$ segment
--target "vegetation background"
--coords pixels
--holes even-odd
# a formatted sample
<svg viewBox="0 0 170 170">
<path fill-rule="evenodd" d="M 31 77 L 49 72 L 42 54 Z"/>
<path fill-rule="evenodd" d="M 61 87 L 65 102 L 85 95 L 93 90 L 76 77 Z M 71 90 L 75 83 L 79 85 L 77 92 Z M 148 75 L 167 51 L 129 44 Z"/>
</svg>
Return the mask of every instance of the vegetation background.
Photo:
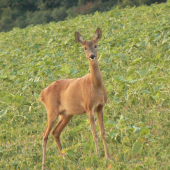
<svg viewBox="0 0 170 170">
<path fill-rule="evenodd" d="M 67 18 L 71 18 L 81 14 L 88 14 L 93 13 L 96 11 L 102 11 L 100 12 L 111 10 L 112 7 L 118 5 L 122 8 L 126 6 L 138 6 L 144 4 L 149 5 L 156 2 L 160 3 L 162 2 L 166 2 L 166 0 L 14 0 L 0 0 L 0 31 L 8 31 L 12 29 L 14 27 L 24 28 L 30 24 L 35 25 L 40 24 L 44 24 L 48 23 L 52 21 L 59 21 L 63 20 Z"/>
<path fill-rule="evenodd" d="M 41 169 L 42 155 L 42 135 L 45 129 L 47 122 L 46 110 L 39 99 L 39 95 L 42 89 L 47 86 L 56 79 L 81 77 L 89 72 L 89 63 L 86 61 L 84 52 L 81 46 L 75 42 L 74 31 L 79 31 L 87 39 L 91 39 L 97 27 L 102 28 L 103 36 L 98 45 L 98 51 L 99 64 L 108 95 L 108 101 L 104 111 L 104 120 L 107 142 L 111 160 L 106 160 L 104 156 L 104 151 L 101 138 L 99 138 L 100 158 L 96 155 L 94 142 L 89 121 L 88 115 L 86 114 L 75 116 L 61 134 L 61 143 L 67 156 L 64 160 L 60 155 L 58 149 L 51 134 L 49 136 L 47 147 L 47 153 L 46 168 L 51 170 L 60 169 L 66 170 L 79 169 L 93 170 L 112 169 L 123 170 L 133 169 L 138 170 L 142 169 L 163 170 L 170 170 L 170 69 L 169 65 L 170 61 L 170 0 L 166 3 L 158 4 L 153 4 L 149 6 L 129 7 L 121 9 L 117 7 L 107 12 L 97 12 L 87 15 L 80 15 L 74 18 L 63 21 L 34 26 L 29 26 L 25 29 L 15 28 L 7 33 L 3 32 L 0 33 L 0 123 L 0 169 L 5 170 L 34 170 Z M 97 130 L 99 132 L 97 121 L 96 120 Z"/>
</svg>

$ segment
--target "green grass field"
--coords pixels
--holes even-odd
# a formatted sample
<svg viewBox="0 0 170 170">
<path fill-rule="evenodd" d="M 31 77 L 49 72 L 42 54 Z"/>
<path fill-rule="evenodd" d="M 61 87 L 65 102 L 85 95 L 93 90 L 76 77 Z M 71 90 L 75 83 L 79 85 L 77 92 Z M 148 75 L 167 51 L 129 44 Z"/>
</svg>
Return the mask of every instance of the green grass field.
<svg viewBox="0 0 170 170">
<path fill-rule="evenodd" d="M 67 156 L 65 160 L 60 156 L 58 148 L 51 134 L 49 136 L 47 147 L 46 169 L 54 170 L 58 169 L 69 170 L 82 169 L 86 170 L 101 169 L 109 169 L 120 170 L 133 169 L 138 170 L 142 169 L 161 170 L 170 169 L 170 11 L 170 3 L 156 4 L 149 6 L 141 6 L 137 8 L 126 8 L 121 10 L 117 8 L 108 12 L 102 13 L 97 12 L 93 15 L 80 16 L 62 22 L 52 23 L 46 25 L 30 26 L 24 29 L 16 28 L 7 33 L 1 32 L 0 35 L 0 149 L 0 169 L 5 170 L 9 170 L 13 169 L 20 170 L 38 170 L 41 168 L 42 156 L 42 135 L 45 129 L 47 122 L 46 111 L 44 105 L 40 102 L 39 97 L 40 91 L 56 79 L 81 77 L 89 72 L 89 64 L 86 58 L 82 47 L 76 43 L 74 35 L 75 31 L 79 31 L 87 39 L 91 39 L 97 27 L 101 27 L 103 34 L 102 40 L 99 42 L 98 49 L 99 64 L 108 95 L 108 101 L 104 111 L 104 122 L 109 152 L 111 156 L 111 160 L 106 160 L 97 122 L 96 123 L 99 139 L 100 157 L 97 156 L 94 143 L 89 120 L 87 114 L 76 116 L 75 115 L 61 135 L 61 141 L 64 151 Z"/>
</svg>

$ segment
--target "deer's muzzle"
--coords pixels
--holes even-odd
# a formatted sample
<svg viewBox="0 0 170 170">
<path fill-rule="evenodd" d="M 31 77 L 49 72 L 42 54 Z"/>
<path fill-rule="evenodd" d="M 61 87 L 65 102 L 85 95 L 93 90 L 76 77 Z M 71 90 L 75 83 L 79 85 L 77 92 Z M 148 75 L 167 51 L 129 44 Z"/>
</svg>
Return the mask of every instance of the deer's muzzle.
<svg viewBox="0 0 170 170">
<path fill-rule="evenodd" d="M 93 60 L 97 57 L 93 54 L 91 54 L 90 57 L 91 60 Z"/>
</svg>

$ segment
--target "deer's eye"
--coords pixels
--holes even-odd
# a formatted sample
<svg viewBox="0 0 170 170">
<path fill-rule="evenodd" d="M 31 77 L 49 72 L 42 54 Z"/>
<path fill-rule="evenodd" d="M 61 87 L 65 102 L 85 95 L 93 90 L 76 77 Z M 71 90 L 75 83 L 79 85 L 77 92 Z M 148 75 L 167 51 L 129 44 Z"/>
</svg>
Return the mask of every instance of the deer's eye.
<svg viewBox="0 0 170 170">
<path fill-rule="evenodd" d="M 95 45 L 94 48 L 97 48 L 97 45 Z"/>
<path fill-rule="evenodd" d="M 87 47 L 84 47 L 84 50 L 87 50 Z"/>
</svg>

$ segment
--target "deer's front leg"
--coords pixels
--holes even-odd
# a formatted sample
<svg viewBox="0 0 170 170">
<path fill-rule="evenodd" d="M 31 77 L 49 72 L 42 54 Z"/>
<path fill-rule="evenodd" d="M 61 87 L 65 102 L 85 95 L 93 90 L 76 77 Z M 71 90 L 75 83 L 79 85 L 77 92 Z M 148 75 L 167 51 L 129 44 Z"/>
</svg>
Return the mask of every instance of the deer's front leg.
<svg viewBox="0 0 170 170">
<path fill-rule="evenodd" d="M 103 120 L 103 109 L 97 111 L 97 116 L 100 130 L 101 134 L 101 135 L 103 142 L 105 153 L 106 158 L 109 159 L 110 159 L 110 157 L 108 151 L 107 145 L 105 137 L 104 123 Z"/>
<path fill-rule="evenodd" d="M 93 112 L 88 112 L 90 120 L 92 131 L 93 132 L 93 136 L 95 143 L 96 151 L 99 157 L 99 153 L 98 142 L 98 136 L 97 135 L 95 123 L 94 114 Z"/>
</svg>

